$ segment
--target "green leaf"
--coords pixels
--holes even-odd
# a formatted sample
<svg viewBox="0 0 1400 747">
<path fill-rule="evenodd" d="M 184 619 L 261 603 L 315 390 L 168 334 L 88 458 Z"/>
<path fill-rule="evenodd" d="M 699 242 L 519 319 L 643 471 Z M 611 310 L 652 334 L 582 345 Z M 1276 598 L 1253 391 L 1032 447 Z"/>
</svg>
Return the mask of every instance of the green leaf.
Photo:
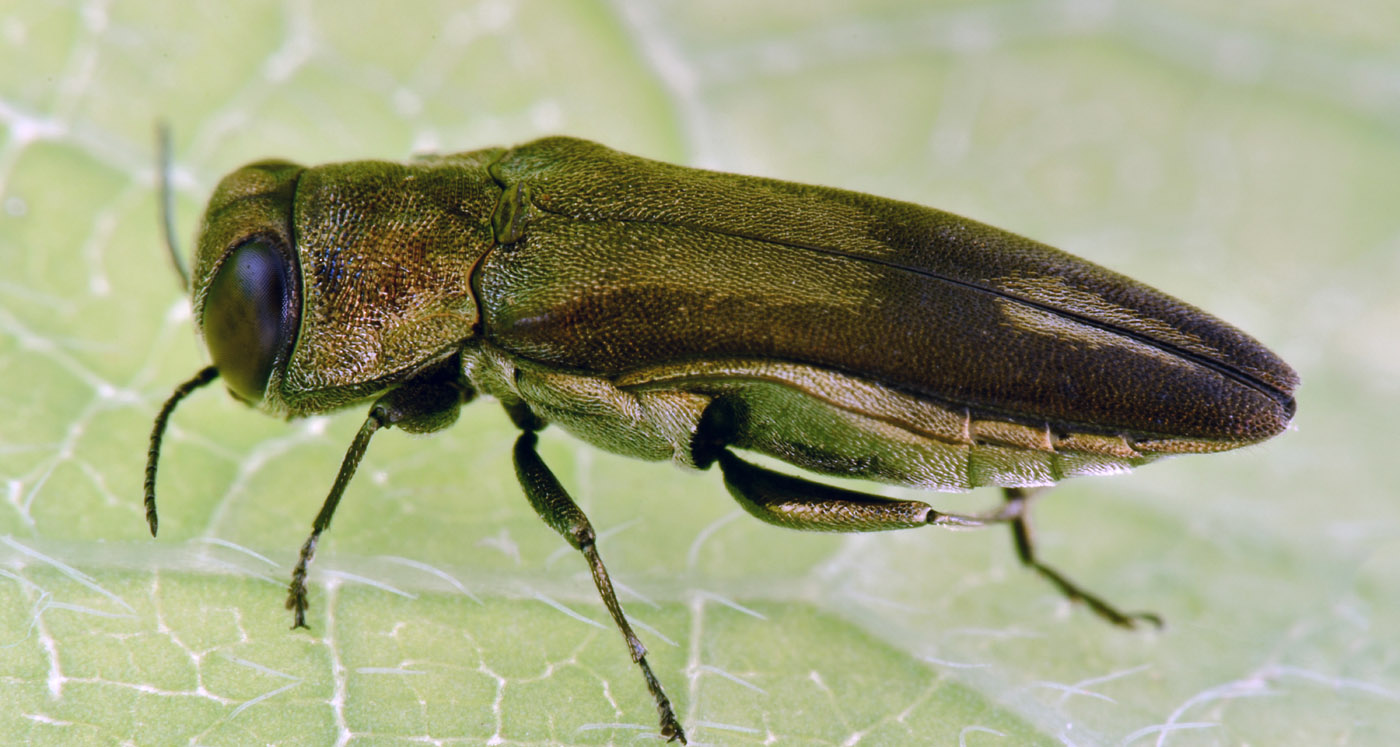
<svg viewBox="0 0 1400 747">
<path fill-rule="evenodd" d="M 1396 8 L 1380 0 L 1332 6 L 1261 2 L 817 2 L 778 7 L 752 2 L 313 3 L 23 3 L 0 19 L 0 735 L 29 743 L 631 742 L 655 737 L 655 710 L 578 557 L 534 516 L 513 480 L 510 423 L 492 403 L 475 403 L 446 435 L 378 435 L 313 564 L 311 631 L 292 631 L 282 603 L 291 565 L 363 412 L 281 423 L 240 407 L 216 387 L 193 396 L 176 413 L 161 464 L 161 537 L 147 537 L 140 488 L 149 423 L 169 391 L 207 362 L 158 239 L 153 122 L 164 118 L 174 129 L 180 236 L 192 235 L 203 200 L 222 173 L 269 155 L 310 163 L 506 145 L 559 131 L 670 161 L 851 188 L 941 207 L 1044 240 L 1157 286 L 1239 325 L 1277 350 L 1303 373 L 1297 429 L 1253 450 L 1156 464 L 1125 478 L 1070 481 L 1037 505 L 1039 547 L 1046 560 L 1119 605 L 1161 612 L 1164 632 L 1112 630 L 1021 568 L 1001 532 L 811 536 L 760 525 L 733 506 L 717 476 L 611 457 L 548 431 L 540 448 L 601 531 L 600 548 L 691 738 L 706 743 L 1394 744 L 1400 741 L 1399 479 L 1388 465 L 1398 404 L 1400 168 Z M 994 506 L 988 494 L 919 496 L 952 511 Z"/>
</svg>

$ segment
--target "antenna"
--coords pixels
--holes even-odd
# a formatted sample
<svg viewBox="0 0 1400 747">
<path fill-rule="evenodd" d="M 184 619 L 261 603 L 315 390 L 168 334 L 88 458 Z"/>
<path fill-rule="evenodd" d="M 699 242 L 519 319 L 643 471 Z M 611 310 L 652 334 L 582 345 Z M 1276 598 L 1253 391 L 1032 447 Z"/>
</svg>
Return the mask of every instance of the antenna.
<svg viewBox="0 0 1400 747">
<path fill-rule="evenodd" d="M 190 289 L 190 275 L 183 259 L 183 254 L 178 250 L 174 225 L 174 197 L 171 185 L 172 167 L 172 154 L 170 128 L 166 122 L 161 121 L 157 123 L 158 166 L 157 171 L 161 221 L 163 226 L 165 245 L 171 261 L 182 282 L 182 287 L 187 293 Z"/>
<path fill-rule="evenodd" d="M 158 524 L 155 493 L 158 462 L 164 434 L 171 414 L 180 401 L 196 390 L 208 384 L 217 378 L 219 374 L 217 369 L 211 365 L 198 372 L 194 377 L 178 386 L 163 405 L 154 422 L 150 438 L 144 484 L 144 503 L 148 524 L 153 537 L 157 532 Z"/>
</svg>

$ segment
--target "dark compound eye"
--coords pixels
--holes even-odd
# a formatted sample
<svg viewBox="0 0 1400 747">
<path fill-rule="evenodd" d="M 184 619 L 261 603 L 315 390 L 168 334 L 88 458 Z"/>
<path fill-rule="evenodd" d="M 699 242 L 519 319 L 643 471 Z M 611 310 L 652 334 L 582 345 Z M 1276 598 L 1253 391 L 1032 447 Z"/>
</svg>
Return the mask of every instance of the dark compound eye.
<svg viewBox="0 0 1400 747">
<path fill-rule="evenodd" d="M 292 306 L 291 268 L 285 256 L 264 239 L 252 239 L 235 248 L 217 271 L 209 287 L 203 317 L 204 335 L 215 366 L 233 392 L 250 403 L 256 403 L 263 398 L 277 355 L 292 336 L 297 315 Z"/>
</svg>

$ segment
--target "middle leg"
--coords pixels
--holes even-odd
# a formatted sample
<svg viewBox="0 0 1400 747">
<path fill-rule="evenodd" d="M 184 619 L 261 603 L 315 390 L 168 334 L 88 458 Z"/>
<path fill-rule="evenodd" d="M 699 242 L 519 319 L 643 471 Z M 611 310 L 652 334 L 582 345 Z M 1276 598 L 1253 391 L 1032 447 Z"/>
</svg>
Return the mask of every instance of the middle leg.
<svg viewBox="0 0 1400 747">
<path fill-rule="evenodd" d="M 585 557 L 598 591 L 616 626 L 624 638 L 632 659 L 641 670 L 655 703 L 659 715 L 662 735 L 670 741 L 686 742 L 685 734 L 659 681 L 653 673 L 646 659 L 647 650 L 633 631 L 618 600 L 606 569 L 596 549 L 596 535 L 587 517 L 569 495 L 536 451 L 537 436 L 532 430 L 525 430 L 517 439 L 514 450 L 514 458 L 519 482 L 538 515 Z"/>
</svg>

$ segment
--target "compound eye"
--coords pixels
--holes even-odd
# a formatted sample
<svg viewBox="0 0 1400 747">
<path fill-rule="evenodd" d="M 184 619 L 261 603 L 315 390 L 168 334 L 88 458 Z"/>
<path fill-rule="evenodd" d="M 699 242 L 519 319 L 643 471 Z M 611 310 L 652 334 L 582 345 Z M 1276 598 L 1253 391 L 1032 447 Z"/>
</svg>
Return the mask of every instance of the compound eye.
<svg viewBox="0 0 1400 747">
<path fill-rule="evenodd" d="M 203 318 L 204 335 L 214 364 L 234 394 L 250 403 L 257 403 L 262 399 L 278 354 L 289 340 L 296 315 L 292 305 L 291 268 L 285 256 L 265 240 L 255 238 L 245 242 L 233 250 L 215 273 L 207 293 Z"/>
</svg>

